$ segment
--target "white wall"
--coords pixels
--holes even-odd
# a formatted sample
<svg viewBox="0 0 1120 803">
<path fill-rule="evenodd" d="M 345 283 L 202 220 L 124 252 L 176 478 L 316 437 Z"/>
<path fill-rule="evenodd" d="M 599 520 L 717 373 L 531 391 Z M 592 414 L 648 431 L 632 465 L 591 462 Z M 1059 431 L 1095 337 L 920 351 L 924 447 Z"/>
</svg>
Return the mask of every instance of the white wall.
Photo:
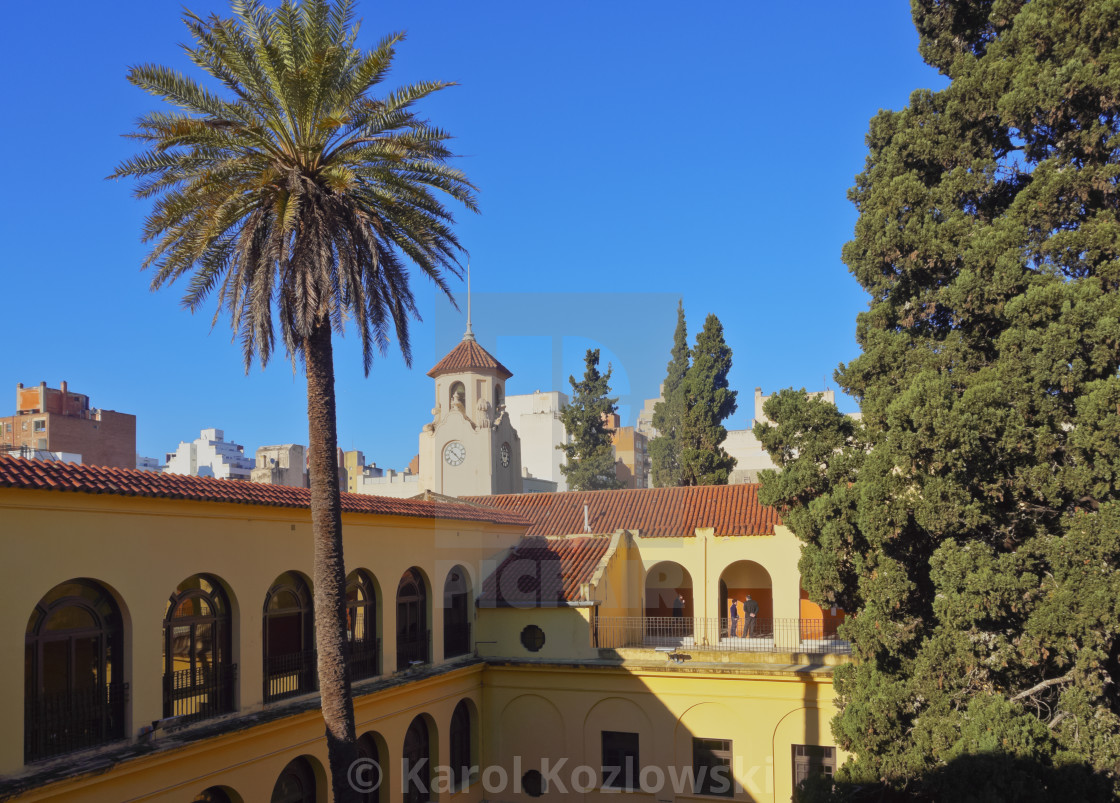
<svg viewBox="0 0 1120 803">
<path fill-rule="evenodd" d="M 567 434 L 559 416 L 561 410 L 569 404 L 569 397 L 560 391 L 538 392 L 530 394 L 513 395 L 505 397 L 507 413 L 521 440 L 521 463 L 534 478 L 555 482 L 559 491 L 567 491 L 566 479 L 559 468 L 564 462 L 564 455 L 556 446 L 567 443 Z"/>
</svg>

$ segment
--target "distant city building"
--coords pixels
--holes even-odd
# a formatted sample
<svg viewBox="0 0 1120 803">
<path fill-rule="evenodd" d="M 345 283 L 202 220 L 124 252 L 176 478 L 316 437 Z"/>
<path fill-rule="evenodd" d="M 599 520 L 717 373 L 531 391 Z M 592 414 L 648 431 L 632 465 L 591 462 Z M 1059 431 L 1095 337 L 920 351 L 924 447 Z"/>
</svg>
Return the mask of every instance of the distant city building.
<svg viewBox="0 0 1120 803">
<path fill-rule="evenodd" d="M 150 457 L 146 457 L 136 454 L 136 468 L 139 470 L 157 472 L 161 472 L 165 466 L 160 462 L 158 458 Z"/>
<path fill-rule="evenodd" d="M 253 460 L 245 455 L 243 446 L 229 441 L 225 441 L 223 431 L 215 428 L 201 430 L 200 437 L 190 442 L 182 441 L 175 452 L 167 453 L 165 473 L 234 479 L 250 480 L 253 467 Z"/>
<path fill-rule="evenodd" d="M 18 447 L 0 447 L 0 455 L 28 459 L 68 463 L 81 464 L 81 455 L 76 453 L 60 452 L 33 449 L 26 446 Z"/>
<path fill-rule="evenodd" d="M 565 393 L 557 391 L 544 392 L 538 391 L 531 394 L 510 395 L 505 398 L 506 413 L 521 439 L 521 459 L 523 467 L 533 479 L 556 484 L 553 490 L 567 491 L 566 479 L 560 469 L 565 460 L 563 452 L 558 447 L 568 442 L 568 436 L 559 414 L 569 403 L 569 398 Z M 539 492 L 545 487 L 535 482 L 533 490 Z"/>
<path fill-rule="evenodd" d="M 136 419 L 134 415 L 99 409 L 90 409 L 89 396 L 70 392 L 64 380 L 58 389 L 48 388 L 45 382 L 26 389 L 22 383 L 17 384 L 15 415 L 0 418 L 0 452 L 23 449 L 46 453 L 63 453 L 80 456 L 80 461 L 88 465 L 134 468 L 136 455 Z"/>
<path fill-rule="evenodd" d="M 753 428 L 756 422 L 771 423 L 764 413 L 762 408 L 771 395 L 763 395 L 761 388 L 756 386 L 754 396 L 754 417 L 748 429 L 729 431 L 723 447 L 727 453 L 736 458 L 737 463 L 729 479 L 729 484 L 755 483 L 759 481 L 759 473 L 765 469 L 776 469 L 776 466 L 753 433 Z M 811 397 L 818 398 L 835 405 L 835 393 L 832 389 L 807 394 Z"/>
<path fill-rule="evenodd" d="M 308 478 L 305 448 L 301 445 L 291 444 L 258 447 L 256 454 L 256 465 L 251 471 L 251 482 L 304 488 L 308 486 Z"/>
<path fill-rule="evenodd" d="M 608 425 L 612 430 L 612 445 L 616 460 L 616 477 L 623 482 L 625 488 L 648 488 L 649 483 L 651 463 L 649 455 L 647 437 L 635 427 L 622 427 L 618 414 L 609 415 Z"/>
<path fill-rule="evenodd" d="M 654 407 L 658 402 L 663 401 L 664 387 L 663 382 L 659 387 L 659 397 L 645 400 L 644 404 L 639 413 L 636 427 L 637 431 L 646 437 L 648 442 L 659 434 L 653 424 Z"/>
</svg>

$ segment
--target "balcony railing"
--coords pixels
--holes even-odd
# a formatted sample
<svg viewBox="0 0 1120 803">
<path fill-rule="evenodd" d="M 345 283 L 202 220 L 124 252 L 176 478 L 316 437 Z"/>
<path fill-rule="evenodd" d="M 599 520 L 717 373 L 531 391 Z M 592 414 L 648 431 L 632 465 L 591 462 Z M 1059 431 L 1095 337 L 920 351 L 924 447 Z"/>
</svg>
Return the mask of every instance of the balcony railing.
<svg viewBox="0 0 1120 803">
<path fill-rule="evenodd" d="M 178 717 L 183 724 L 234 711 L 234 691 L 236 684 L 237 664 L 208 668 L 185 669 L 164 674 L 164 717 Z"/>
<path fill-rule="evenodd" d="M 448 658 L 467 654 L 471 649 L 471 625 L 468 621 L 461 623 L 446 624 L 444 628 L 444 656 Z"/>
<path fill-rule="evenodd" d="M 414 663 L 426 663 L 430 661 L 429 646 L 430 630 L 425 630 L 417 634 L 409 636 L 398 634 L 397 641 L 397 671 L 407 669 Z"/>
<path fill-rule="evenodd" d="M 672 648 L 737 652 L 793 652 L 850 654 L 850 644 L 836 635 L 835 629 L 816 619 L 776 619 L 772 618 L 740 619 L 689 617 L 598 617 L 592 625 L 592 645 L 601 648 Z"/>
<path fill-rule="evenodd" d="M 25 700 L 25 761 L 31 762 L 107 743 L 125 737 L 124 724 L 124 711 L 128 696 L 128 683 L 116 683 L 83 690 L 49 694 L 28 695 Z"/>
<path fill-rule="evenodd" d="M 317 689 L 317 653 L 313 649 L 295 653 L 265 657 L 264 694 L 265 703 L 313 692 Z"/>
<path fill-rule="evenodd" d="M 354 640 L 349 642 L 348 664 L 350 669 L 351 680 L 356 681 L 371 678 L 380 674 L 380 652 L 381 642 L 380 638 Z"/>
</svg>

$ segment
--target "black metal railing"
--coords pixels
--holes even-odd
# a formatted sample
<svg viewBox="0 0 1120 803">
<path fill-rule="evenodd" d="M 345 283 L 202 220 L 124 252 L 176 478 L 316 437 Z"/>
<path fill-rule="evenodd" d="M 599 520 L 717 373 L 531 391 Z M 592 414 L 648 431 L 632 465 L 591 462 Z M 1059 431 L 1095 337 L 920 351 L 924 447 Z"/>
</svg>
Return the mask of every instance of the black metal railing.
<svg viewBox="0 0 1120 803">
<path fill-rule="evenodd" d="M 351 680 L 355 681 L 374 677 L 380 674 L 380 653 L 381 641 L 379 637 L 375 639 L 367 639 L 353 640 L 348 643 L 348 662 Z"/>
<path fill-rule="evenodd" d="M 88 689 L 49 694 L 28 695 L 25 700 L 25 761 L 31 762 L 107 743 L 125 737 L 124 712 L 128 697 L 128 683 L 116 683 Z"/>
<path fill-rule="evenodd" d="M 164 674 L 164 717 L 178 717 L 182 725 L 233 711 L 237 672 L 237 664 L 214 667 L 197 667 Z"/>
<path fill-rule="evenodd" d="M 430 639 L 430 630 L 424 630 L 417 634 L 410 636 L 398 634 L 397 641 L 397 671 L 407 669 L 415 663 L 426 663 L 430 661 L 429 647 Z"/>
<path fill-rule="evenodd" d="M 817 619 L 779 619 L 769 618 L 741 619 L 690 617 L 598 617 L 592 626 L 592 645 L 601 648 L 664 648 L 699 649 L 729 652 L 798 652 L 850 654 L 850 644 L 837 635 L 834 628 Z"/>
<path fill-rule="evenodd" d="M 314 649 L 300 652 L 276 656 L 268 656 L 265 660 L 264 697 L 265 703 L 313 692 L 317 689 L 317 654 Z"/>
<path fill-rule="evenodd" d="M 448 658 L 463 655 L 469 653 L 471 648 L 471 625 L 468 621 L 459 623 L 445 624 L 444 631 L 444 657 Z"/>
</svg>

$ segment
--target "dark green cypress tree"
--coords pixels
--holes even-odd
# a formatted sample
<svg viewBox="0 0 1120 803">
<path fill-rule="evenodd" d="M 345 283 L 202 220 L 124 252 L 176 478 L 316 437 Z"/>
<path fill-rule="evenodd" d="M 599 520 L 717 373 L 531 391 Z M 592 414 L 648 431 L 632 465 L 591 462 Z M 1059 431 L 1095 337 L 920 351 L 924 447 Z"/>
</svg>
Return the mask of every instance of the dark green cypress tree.
<svg viewBox="0 0 1120 803">
<path fill-rule="evenodd" d="M 867 165 L 850 194 L 861 215 L 844 261 L 872 299 L 856 323 L 862 355 L 836 373 L 841 387 L 860 401 L 863 419 L 858 425 L 796 392 L 777 393 L 765 410 L 775 426 L 755 430 L 783 471 L 763 476 L 762 500 L 783 508 L 783 519 L 805 542 L 801 563 L 803 585 L 816 601 L 836 601 L 853 614 L 842 627 L 857 660 L 834 673 L 841 711 L 832 727 L 839 744 L 856 755 L 837 777 L 888 799 L 1018 801 L 1115 799 L 1120 766 L 1120 118 L 1120 6 L 1103 0 L 915 0 L 912 5 L 923 57 L 951 80 L 945 90 L 914 92 L 905 110 L 879 113 L 870 124 Z"/>
<path fill-rule="evenodd" d="M 588 349 L 585 358 L 586 369 L 583 379 L 577 382 L 573 376 L 569 378 L 573 393 L 569 404 L 561 413 L 561 418 L 570 439 L 569 443 L 558 447 L 566 455 L 566 463 L 560 467 L 571 490 L 596 490 L 621 488 L 623 484 L 616 476 L 611 434 L 606 418 L 617 411 L 617 398 L 609 397 L 609 382 L 612 371 L 610 365 L 604 375 L 597 370 L 601 352 L 597 349 Z"/>
<path fill-rule="evenodd" d="M 683 301 L 679 301 L 677 321 L 670 361 L 668 365 L 666 378 L 662 386 L 662 400 L 655 404 L 652 423 L 659 434 L 650 441 L 649 448 L 652 465 L 652 478 L 656 487 L 670 487 L 681 485 L 680 442 L 680 429 L 686 408 L 684 380 L 690 365 L 690 350 L 688 346 Z"/>
<path fill-rule="evenodd" d="M 728 376 L 732 362 L 732 352 L 724 340 L 722 324 L 714 314 L 709 314 L 692 350 L 692 364 L 685 375 L 684 384 L 685 405 L 680 432 L 680 457 L 681 473 L 680 484 L 688 486 L 726 484 L 737 461 L 721 447 L 728 433 L 722 423 L 737 410 L 737 392 L 729 389 Z"/>
</svg>

